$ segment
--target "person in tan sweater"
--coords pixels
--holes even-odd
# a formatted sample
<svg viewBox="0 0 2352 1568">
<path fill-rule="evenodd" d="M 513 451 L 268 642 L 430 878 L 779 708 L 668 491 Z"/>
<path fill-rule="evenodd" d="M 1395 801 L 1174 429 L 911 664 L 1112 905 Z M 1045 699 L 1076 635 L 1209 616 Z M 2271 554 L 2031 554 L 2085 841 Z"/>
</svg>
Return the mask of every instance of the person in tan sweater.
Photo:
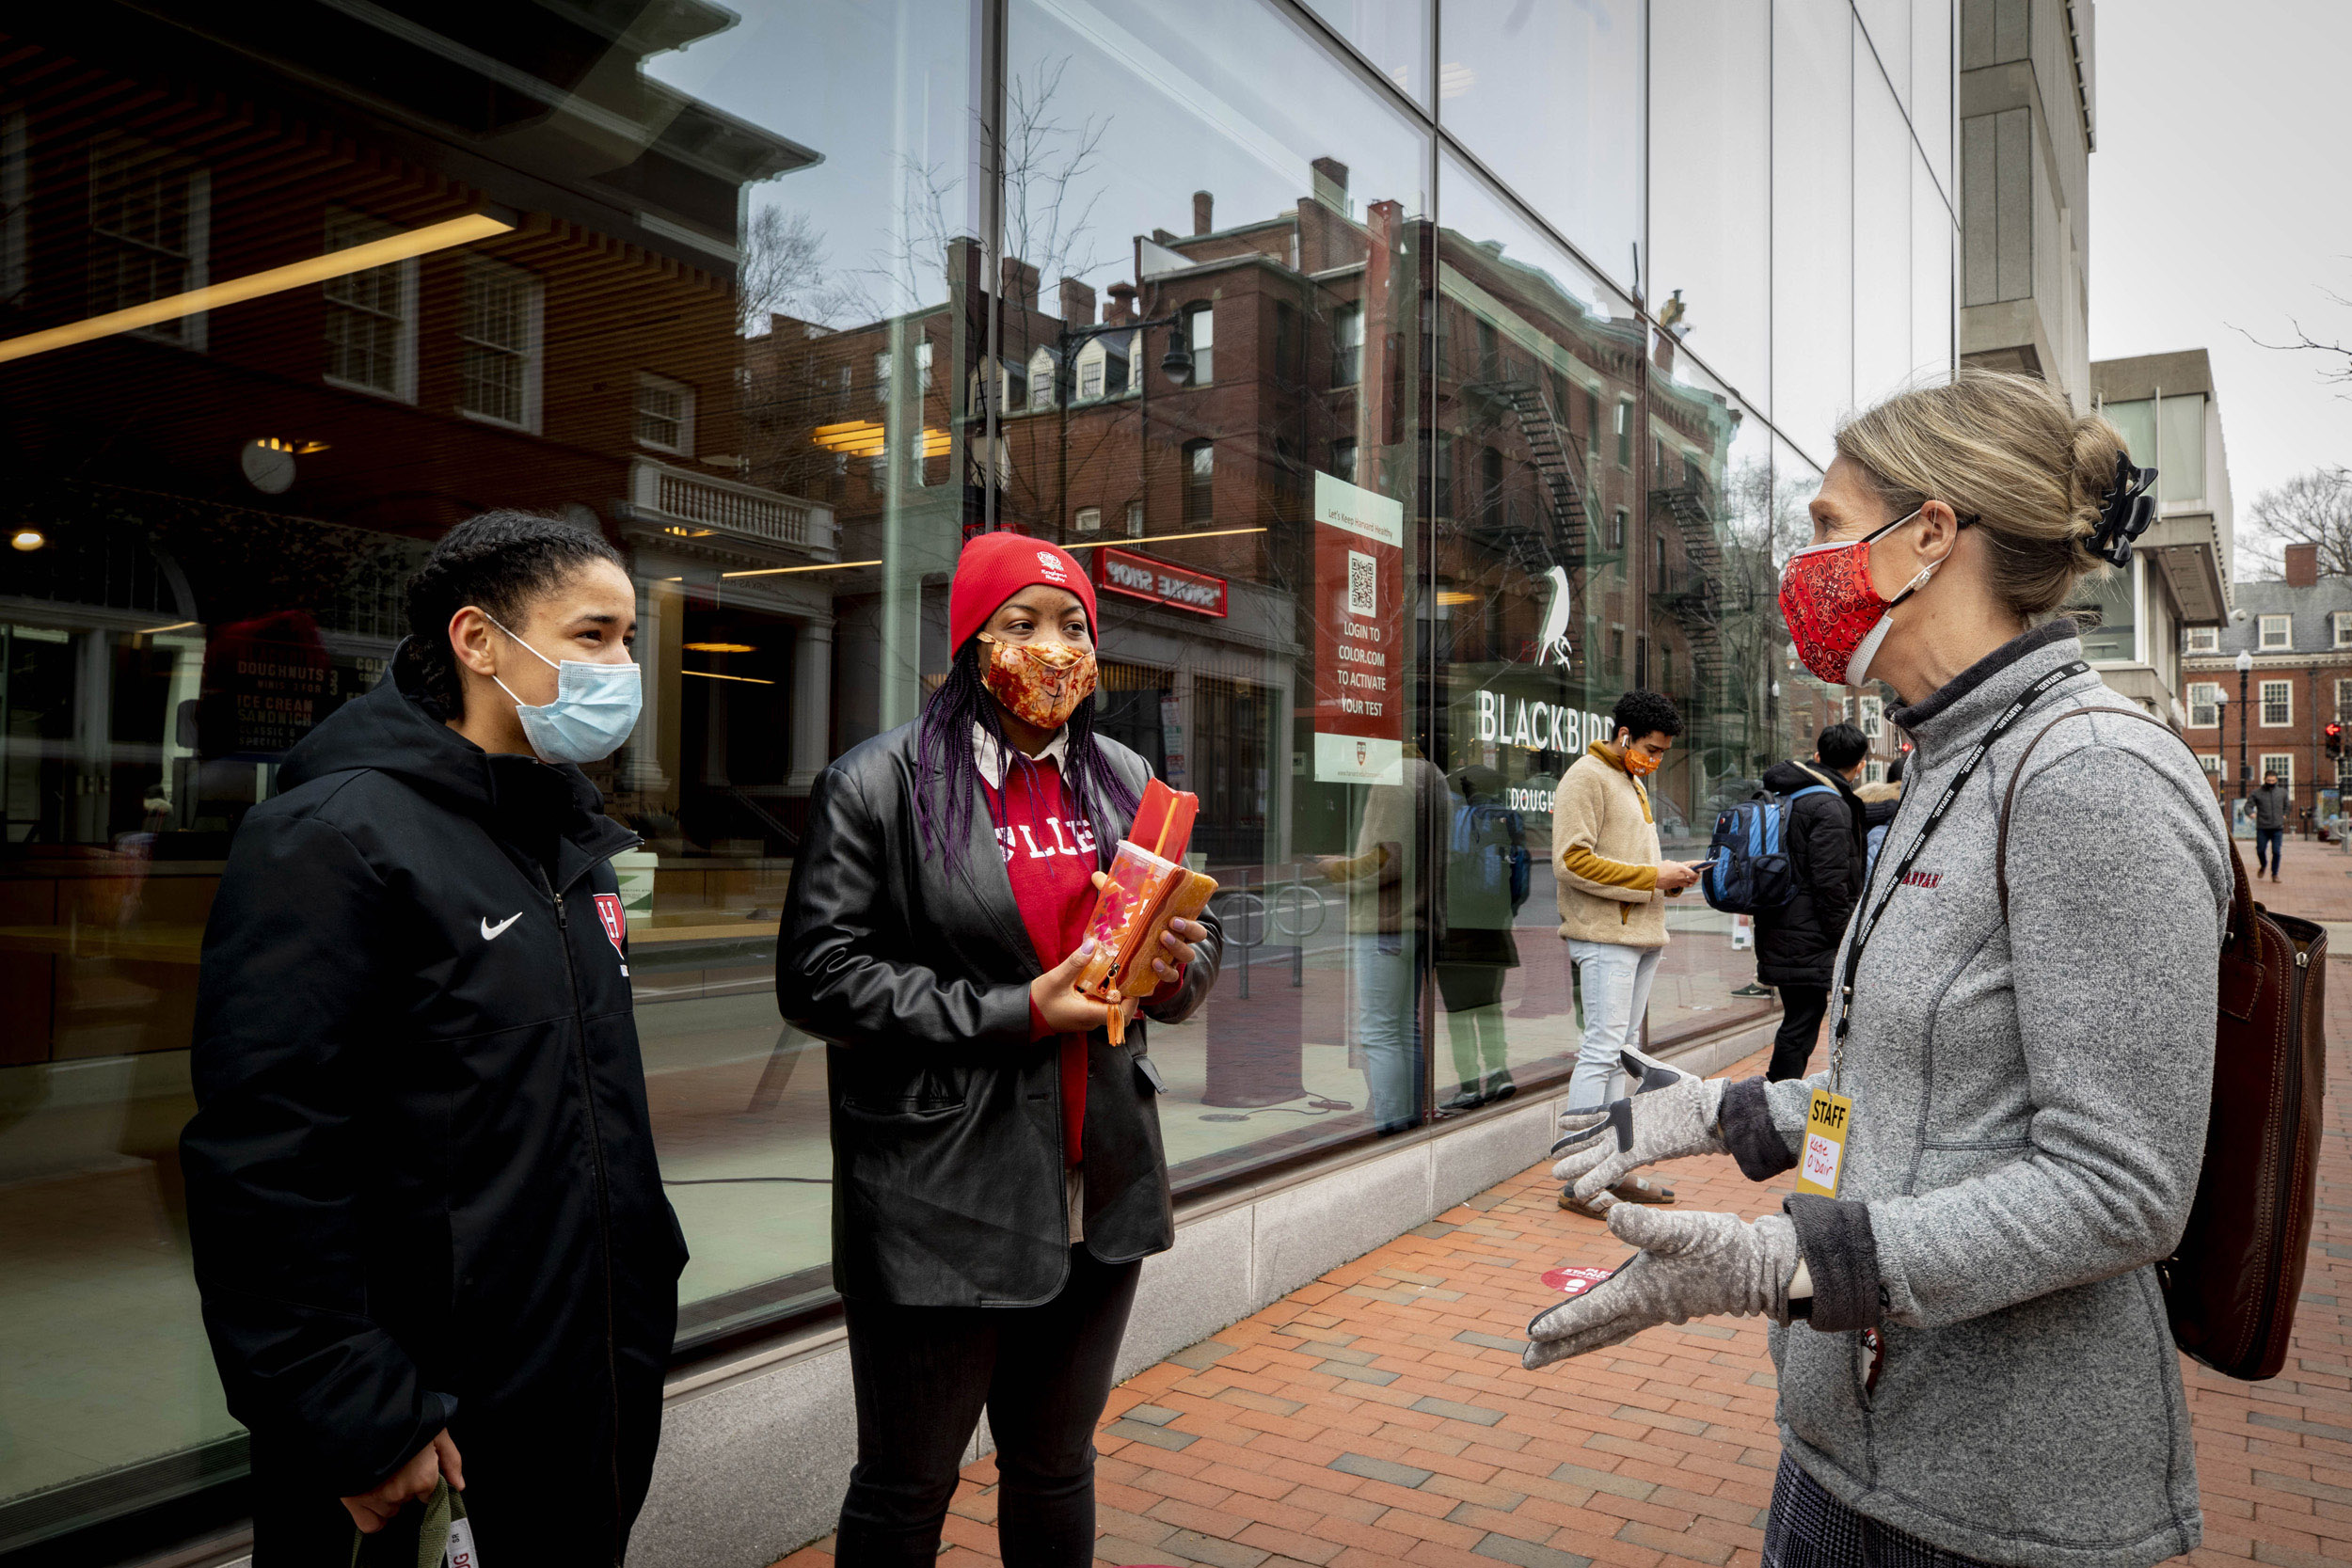
<svg viewBox="0 0 2352 1568">
<path fill-rule="evenodd" d="M 1612 713 L 1613 742 L 1594 742 L 1562 777 L 1553 804 L 1553 849 L 1561 938 L 1566 941 L 1583 1000 L 1584 1025 L 1578 1064 L 1570 1080 L 1569 1108 L 1600 1106 L 1615 1096 L 1621 1050 L 1638 1043 L 1656 966 L 1667 940 L 1663 898 L 1697 881 L 1697 870 L 1688 863 L 1662 859 L 1648 792 L 1641 779 L 1654 773 L 1681 729 L 1681 718 L 1668 698 L 1638 689 L 1621 695 Z M 1656 1193 L 1621 1194 L 1639 1199 Z"/>
</svg>

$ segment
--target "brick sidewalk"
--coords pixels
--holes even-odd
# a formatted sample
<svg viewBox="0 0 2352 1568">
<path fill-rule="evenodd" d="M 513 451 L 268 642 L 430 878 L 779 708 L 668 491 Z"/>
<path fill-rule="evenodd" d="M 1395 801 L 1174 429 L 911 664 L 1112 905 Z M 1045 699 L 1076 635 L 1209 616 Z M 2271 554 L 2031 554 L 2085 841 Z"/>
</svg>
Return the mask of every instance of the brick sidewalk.
<svg viewBox="0 0 2352 1568">
<path fill-rule="evenodd" d="M 1099 1438 L 1099 1558 L 1108 1564 L 1198 1563 L 1218 1568 L 1585 1568 L 1596 1562 L 1631 1568 L 1756 1568 L 1778 1447 L 1772 1421 L 1775 1382 L 1760 1320 L 1712 1320 L 1652 1330 L 1619 1347 L 1529 1374 L 1517 1362 L 1524 1323 L 1553 1296 L 1538 1276 L 1557 1262 L 1613 1263 L 1624 1254 L 1599 1225 L 1563 1214 L 1539 1164 L 1116 1388 Z M 2332 1051 L 2320 1205 L 2296 1351 L 2283 1376 L 2260 1386 L 2233 1382 L 2185 1362 L 2206 1519 L 2201 1562 L 2334 1568 L 2352 1562 L 2352 1145 L 2345 1140 L 2352 1076 Z M 948 1522 L 941 1568 L 985 1568 L 995 1563 L 993 1462 L 967 1467 Z M 1717 1158 L 1676 1163 L 1666 1172 L 1685 1204 L 1756 1215 L 1776 1207 L 1788 1180 L 1759 1188 Z M 2337 867 L 2291 851 L 2275 903 L 2324 918 L 2352 918 L 2352 895 L 2325 880 Z M 2352 1022 L 2352 972 L 2334 970 L 2330 1042 Z M 828 1539 L 787 1558 L 780 1568 L 832 1568 Z M 2342 900 L 2343 914 L 2312 908 L 2322 890 Z M 1761 1053 L 1731 1069 L 1734 1077 L 1761 1071 Z"/>
<path fill-rule="evenodd" d="M 2318 921 L 2352 922 L 2352 857 L 2335 847 L 2289 835 L 2283 848 L 2280 882 L 2258 882 L 2255 895 L 2257 900 L 2285 912 Z M 2250 875 L 2254 865 L 2254 846 L 2246 840 L 2239 846 Z"/>
</svg>

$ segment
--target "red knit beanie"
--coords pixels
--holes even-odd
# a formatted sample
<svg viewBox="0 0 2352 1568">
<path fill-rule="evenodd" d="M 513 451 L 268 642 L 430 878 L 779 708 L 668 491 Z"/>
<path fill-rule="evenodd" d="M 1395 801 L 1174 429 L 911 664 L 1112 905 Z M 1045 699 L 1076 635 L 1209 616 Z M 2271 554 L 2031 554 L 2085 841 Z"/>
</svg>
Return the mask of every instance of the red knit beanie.
<svg viewBox="0 0 2352 1568">
<path fill-rule="evenodd" d="M 1083 602 L 1090 632 L 1098 634 L 1096 593 L 1076 557 L 1048 543 L 1011 531 L 994 531 L 973 538 L 962 549 L 950 587 L 950 651 L 957 651 L 982 627 L 997 609 L 1021 589 L 1040 583 L 1068 590 Z"/>
</svg>

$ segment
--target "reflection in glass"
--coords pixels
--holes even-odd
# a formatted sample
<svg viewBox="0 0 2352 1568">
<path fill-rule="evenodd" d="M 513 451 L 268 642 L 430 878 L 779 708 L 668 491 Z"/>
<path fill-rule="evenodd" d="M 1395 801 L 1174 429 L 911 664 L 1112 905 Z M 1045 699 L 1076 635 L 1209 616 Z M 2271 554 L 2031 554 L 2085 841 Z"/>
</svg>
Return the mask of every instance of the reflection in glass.
<svg viewBox="0 0 2352 1568">
<path fill-rule="evenodd" d="M 1438 116 L 1441 124 L 1621 288 L 1647 284 L 1637 250 L 1643 241 L 1644 75 L 1645 0 L 1587 0 L 1576 5 L 1528 5 L 1522 0 L 1446 0 L 1442 16 Z"/>
<path fill-rule="evenodd" d="M 1954 357 L 1953 267 L 1958 230 L 1952 212 L 1920 157 L 1915 153 L 1910 161 L 1912 194 L 1912 352 L 1915 370 L 1929 372 L 1950 366 Z"/>
<path fill-rule="evenodd" d="M 1434 0 L 1303 0 L 1308 8 L 1367 58 L 1381 72 L 1425 110 L 1430 106 L 1429 51 Z"/>
<path fill-rule="evenodd" d="M 1853 400 L 1853 230 L 1851 76 L 1852 21 L 1849 6 L 1823 0 L 1785 0 L 1773 7 L 1773 297 L 1772 413 L 1774 425 L 1812 461 L 1828 463 L 1834 424 Z"/>
<path fill-rule="evenodd" d="M 1658 298 L 1657 314 L 1722 377 L 1769 413 L 1772 276 L 1771 12 L 1768 7 L 1720 4 L 1718 0 L 1652 0 L 1649 89 L 1651 285 Z"/>
<path fill-rule="evenodd" d="M 1907 386 L 1931 350 L 1914 350 L 1911 290 L 1913 279 L 1912 150 L 1907 126 L 1892 91 L 1877 69 L 1857 69 L 1853 135 L 1853 394 L 1860 407 L 1877 402 Z M 1866 62 L 1868 40 L 1856 29 L 1856 59 Z"/>
<path fill-rule="evenodd" d="M 1913 14 L 1911 31 L 1913 60 L 1911 96 L 1905 101 L 1915 137 L 1925 158 L 1931 176 L 1948 205 L 1956 205 L 1951 171 L 1954 38 L 1960 8 L 1944 0 L 1911 0 Z"/>
<path fill-rule="evenodd" d="M 1184 1027 L 1153 1029 L 1152 1052 L 1170 1083 L 1160 1108 L 1172 1177 L 1180 1192 L 1269 1159 L 1421 1118 L 1425 1101 L 1415 998 L 1428 968 L 1424 847 L 1434 841 L 1432 791 L 1409 785 L 1412 650 L 1401 596 L 1417 572 L 1402 502 L 1413 485 L 1415 306 L 1428 137 L 1297 22 L 1242 0 L 1171 13 L 1065 0 L 1011 7 L 1007 58 L 1014 145 L 1028 147 L 1034 179 L 1008 182 L 1003 286 L 991 325 L 1007 364 L 1084 364 L 1091 344 L 1121 344 L 1135 368 L 1123 388 L 1069 404 L 1037 399 L 998 412 L 994 521 L 1046 535 L 1089 509 L 1131 520 L 1126 539 L 1061 536 L 1089 554 L 1103 588 L 1104 727 L 1203 801 L 1193 847 L 1220 883 L 1230 960 L 1212 1001 Z"/>
</svg>

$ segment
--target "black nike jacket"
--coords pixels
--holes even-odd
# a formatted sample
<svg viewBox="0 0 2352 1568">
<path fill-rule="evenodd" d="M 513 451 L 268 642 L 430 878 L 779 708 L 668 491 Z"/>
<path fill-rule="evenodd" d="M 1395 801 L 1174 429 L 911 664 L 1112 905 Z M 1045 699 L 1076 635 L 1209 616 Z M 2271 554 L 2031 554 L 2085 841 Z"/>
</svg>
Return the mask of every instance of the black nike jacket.
<svg viewBox="0 0 2352 1568">
<path fill-rule="evenodd" d="M 618 1563 L 649 1480 L 686 1245 L 659 1183 L 612 855 L 635 844 L 578 769 L 485 752 L 452 730 L 394 675 L 321 722 L 283 761 L 278 796 L 253 808 L 238 831 L 205 933 L 194 1048 L 196 1114 L 182 1144 L 202 1314 L 232 1414 L 251 1431 L 258 1568 L 346 1560 L 351 1527 L 337 1499 L 378 1485 L 446 1425 L 461 1452 L 476 1541 L 491 1562 Z"/>
<path fill-rule="evenodd" d="M 917 723 L 910 723 L 856 746 L 818 776 L 783 916 L 778 950 L 777 1002 L 787 1021 L 829 1043 L 834 1285 L 845 1296 L 911 1306 L 1017 1307 L 1051 1301 L 1069 1274 L 1068 1218 L 1057 1038 L 1031 1039 L 1028 985 L 1044 968 L 1028 937 L 985 805 L 976 802 L 968 841 L 955 865 L 923 850 L 914 820 Z M 1149 1001 L 1115 1047 L 1099 1027 L 1089 1037 L 1082 1143 L 1084 1245 L 1102 1262 L 1128 1262 L 1173 1244 L 1171 1202 L 1148 1055 L 1148 1019 L 1181 1023 L 1213 989 L 1222 953 L 1221 926 L 1205 912 L 1206 935 L 1178 985 Z M 1136 752 L 1097 736 L 1105 756 L 1138 795 L 1152 774 Z M 1092 824 L 1104 868 L 1132 818 L 1097 803 Z"/>
</svg>

